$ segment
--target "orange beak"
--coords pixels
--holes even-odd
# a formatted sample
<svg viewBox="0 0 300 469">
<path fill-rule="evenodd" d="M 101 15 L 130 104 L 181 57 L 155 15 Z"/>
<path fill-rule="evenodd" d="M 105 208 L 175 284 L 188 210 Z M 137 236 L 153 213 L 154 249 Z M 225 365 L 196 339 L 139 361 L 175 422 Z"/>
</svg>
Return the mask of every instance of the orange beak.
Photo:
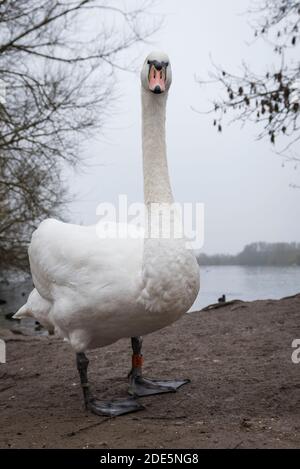
<svg viewBox="0 0 300 469">
<path fill-rule="evenodd" d="M 152 65 L 149 72 L 149 87 L 150 91 L 155 92 L 153 93 L 159 94 L 165 91 L 166 87 L 166 71 L 164 67 L 160 68 L 160 70 L 156 70 L 155 65 Z"/>
</svg>

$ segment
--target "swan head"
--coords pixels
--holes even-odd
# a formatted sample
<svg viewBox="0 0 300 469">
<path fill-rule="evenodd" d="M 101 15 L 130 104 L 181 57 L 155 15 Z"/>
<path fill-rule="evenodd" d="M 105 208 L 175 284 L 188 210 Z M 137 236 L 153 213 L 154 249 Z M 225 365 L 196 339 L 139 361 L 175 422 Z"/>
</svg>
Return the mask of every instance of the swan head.
<svg viewBox="0 0 300 469">
<path fill-rule="evenodd" d="M 172 77 L 172 72 L 170 62 L 168 55 L 163 52 L 151 52 L 146 58 L 143 65 L 141 72 L 141 79 L 142 87 L 147 91 L 156 94 L 161 94 L 167 91 L 171 85 Z"/>
</svg>

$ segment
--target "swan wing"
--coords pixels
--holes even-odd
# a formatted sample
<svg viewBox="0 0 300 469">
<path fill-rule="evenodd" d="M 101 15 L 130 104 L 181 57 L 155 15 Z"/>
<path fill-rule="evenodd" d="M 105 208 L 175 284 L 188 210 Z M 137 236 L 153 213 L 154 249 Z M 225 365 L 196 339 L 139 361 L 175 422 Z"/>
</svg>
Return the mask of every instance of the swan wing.
<svg viewBox="0 0 300 469">
<path fill-rule="evenodd" d="M 93 289 L 100 290 L 109 286 L 110 294 L 119 288 L 132 290 L 141 270 L 143 245 L 142 232 L 138 238 L 118 238 L 114 237 L 100 238 L 96 226 L 83 226 L 65 223 L 52 219 L 47 219 L 41 223 L 37 230 L 33 234 L 29 250 L 29 256 L 32 275 L 35 285 L 41 296 L 50 301 L 55 300 L 55 292 L 59 286 L 75 290 L 77 294 L 81 293 L 86 297 L 93 294 Z"/>
</svg>

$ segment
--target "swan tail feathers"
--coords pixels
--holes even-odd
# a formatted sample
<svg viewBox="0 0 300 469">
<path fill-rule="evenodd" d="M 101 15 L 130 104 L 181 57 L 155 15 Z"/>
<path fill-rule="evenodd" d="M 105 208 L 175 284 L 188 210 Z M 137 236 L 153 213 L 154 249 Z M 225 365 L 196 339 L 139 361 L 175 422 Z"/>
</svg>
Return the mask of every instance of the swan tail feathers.
<svg viewBox="0 0 300 469">
<path fill-rule="evenodd" d="M 27 303 L 26 303 L 13 315 L 13 319 L 19 319 L 27 317 L 33 317 L 32 310 L 29 308 Z"/>
<path fill-rule="evenodd" d="M 51 304 L 46 299 L 42 298 L 35 288 L 30 294 L 26 303 L 14 314 L 13 319 L 19 319 L 31 317 L 42 324 L 45 328 L 49 330 L 53 330 L 54 326 L 50 320 L 49 313 L 51 308 Z"/>
</svg>

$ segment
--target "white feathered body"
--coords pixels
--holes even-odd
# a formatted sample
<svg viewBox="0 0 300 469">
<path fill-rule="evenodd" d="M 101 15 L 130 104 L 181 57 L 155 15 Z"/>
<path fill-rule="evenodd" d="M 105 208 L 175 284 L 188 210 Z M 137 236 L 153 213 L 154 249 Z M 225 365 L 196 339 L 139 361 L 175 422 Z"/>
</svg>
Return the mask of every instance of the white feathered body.
<svg viewBox="0 0 300 469">
<path fill-rule="evenodd" d="M 185 239 L 159 238 L 140 236 L 136 238 L 102 238 L 97 235 L 96 226 L 81 226 L 63 223 L 52 219 L 44 220 L 34 233 L 29 249 L 30 266 L 35 287 L 26 304 L 16 313 L 15 317 L 33 316 L 47 328 L 53 329 L 70 342 L 76 352 L 113 343 L 121 338 L 144 335 L 164 327 L 176 320 L 192 306 L 199 289 L 199 273 L 197 261 L 192 252 L 185 248 Z M 143 153 L 144 197 L 145 204 L 149 208 L 153 202 L 158 203 L 157 211 L 162 204 L 173 204 L 173 199 L 168 170 L 165 137 L 165 127 L 167 91 L 158 95 L 149 91 L 149 59 L 169 64 L 169 58 L 164 53 L 153 53 L 145 60 L 141 74 L 142 84 L 142 131 Z M 171 84 L 171 68 L 168 64 L 168 71 L 166 75 L 166 90 Z"/>
<path fill-rule="evenodd" d="M 30 265 L 35 288 L 30 295 L 27 302 L 14 317 L 32 316 L 49 329 L 53 329 L 68 341 L 77 352 L 110 344 L 121 338 L 144 335 L 164 327 L 176 320 L 189 309 L 196 297 L 199 289 L 199 276 L 198 265 L 192 252 L 186 249 L 183 240 L 173 239 L 145 239 L 141 235 L 138 239 L 126 238 L 101 239 L 97 234 L 96 226 L 83 226 L 65 223 L 52 219 L 43 221 L 33 234 L 29 250 Z"/>
</svg>

